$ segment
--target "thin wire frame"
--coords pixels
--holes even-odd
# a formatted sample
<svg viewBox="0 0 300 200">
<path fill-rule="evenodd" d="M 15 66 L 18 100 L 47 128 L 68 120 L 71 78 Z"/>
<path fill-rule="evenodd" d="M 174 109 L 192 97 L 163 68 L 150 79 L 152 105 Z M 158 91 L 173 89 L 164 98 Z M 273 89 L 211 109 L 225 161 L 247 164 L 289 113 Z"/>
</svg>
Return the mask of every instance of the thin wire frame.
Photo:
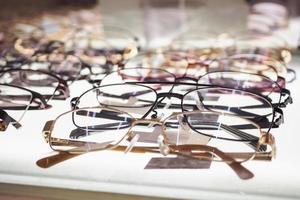
<svg viewBox="0 0 300 200">
<path fill-rule="evenodd" d="M 254 77 L 255 79 L 259 78 L 268 82 L 268 84 L 260 85 L 260 90 L 254 90 L 251 88 L 244 87 L 238 84 L 234 85 L 236 87 L 232 87 L 232 85 L 227 85 L 222 83 L 220 86 L 230 87 L 243 90 L 252 92 L 266 97 L 271 96 L 264 93 L 268 90 L 272 92 L 269 93 L 279 93 L 279 97 L 275 99 L 269 99 L 274 105 L 274 107 L 277 103 L 279 107 L 284 107 L 290 103 L 292 103 L 292 99 L 290 95 L 290 91 L 284 88 L 278 83 L 267 77 L 263 75 L 240 71 L 231 69 L 223 70 L 212 70 L 212 72 L 209 71 L 197 78 L 187 77 L 186 76 L 178 77 L 172 73 L 166 70 L 158 68 L 134 67 L 136 68 L 130 68 L 120 69 L 105 76 L 100 80 L 91 80 L 95 87 L 103 85 L 107 85 L 115 83 L 134 82 L 140 82 L 144 84 L 151 81 L 153 82 L 155 81 L 159 83 L 164 81 L 173 82 L 192 82 L 209 86 L 210 85 L 217 85 L 219 84 L 201 83 L 204 78 L 213 73 L 221 72 L 226 73 L 239 73 L 242 75 L 238 77 Z M 281 96 L 282 97 L 286 96 L 282 100 Z M 174 88 L 170 88 L 170 92 L 171 90 Z M 235 82 L 238 83 L 238 81 Z"/>
<path fill-rule="evenodd" d="M 101 108 L 108 111 L 117 112 L 123 113 L 130 116 L 129 114 L 115 109 L 107 108 L 97 106 L 99 107 L 90 107 L 72 110 L 64 113 L 60 115 L 54 120 L 48 121 L 45 125 L 43 132 L 46 141 L 54 151 L 64 151 L 62 150 L 58 150 L 53 146 L 66 145 L 74 146 L 75 147 L 64 152 L 75 154 L 80 154 L 88 152 L 86 151 L 111 150 L 117 148 L 123 140 L 131 138 L 130 134 L 133 127 L 139 124 L 143 124 L 147 123 L 149 124 L 161 126 L 162 131 L 160 135 L 161 139 L 159 143 L 159 148 L 147 147 L 143 148 L 139 147 L 139 151 L 159 152 L 165 155 L 170 154 L 176 154 L 194 158 L 198 157 L 190 154 L 188 155 L 184 153 L 188 150 L 192 151 L 193 150 L 210 153 L 221 158 L 221 162 L 222 161 L 226 163 L 237 173 L 239 177 L 243 179 L 247 179 L 252 177 L 251 173 L 245 177 L 242 171 L 245 172 L 245 169 L 240 165 L 241 161 L 237 162 L 234 158 L 227 154 L 214 147 L 203 145 L 188 144 L 186 145 L 176 145 L 168 144 L 167 134 L 164 132 L 165 128 L 165 121 L 169 119 L 178 115 L 186 115 L 199 113 L 199 111 L 188 112 L 180 113 L 174 113 L 165 120 L 164 121 L 160 121 L 156 119 L 139 119 L 131 118 L 131 126 L 127 132 L 121 139 L 112 145 L 108 143 L 103 144 L 95 142 L 79 141 L 68 139 L 64 139 L 52 137 L 54 127 L 56 122 L 63 116 L 70 113 L 74 114 L 75 113 L 81 111 L 85 111 L 88 109 L 97 109 Z M 271 148 L 275 148 L 274 139 L 269 133 L 262 133 L 258 125 L 253 125 L 257 127 L 261 134 L 257 147 L 259 148 L 262 145 L 270 145 Z M 249 157 L 241 162 L 246 162 L 247 161 L 255 158 L 259 151 L 258 150 L 250 154 L 252 155 L 247 155 L 247 153 L 241 153 L 236 152 L 231 154 L 239 158 L 246 156 L 250 156 Z M 271 151 L 262 153 L 257 157 L 273 157 L 274 153 L 272 149 Z M 201 111 L 202 114 L 208 111 Z M 82 148 L 83 147 L 88 147 L 88 149 Z M 200 159 L 204 159 L 202 156 Z"/>
<path fill-rule="evenodd" d="M 209 84 L 216 85 L 225 86 L 238 89 L 242 89 L 248 91 L 258 94 L 270 99 L 274 106 L 276 105 L 279 107 L 285 107 L 293 102 L 290 91 L 282 87 L 276 82 L 270 79 L 266 76 L 246 72 L 242 72 L 227 70 L 222 71 L 214 71 L 210 72 L 200 77 L 198 83 L 201 84 Z"/>
<path fill-rule="evenodd" d="M 0 79 L 2 83 L 4 83 L 13 85 L 20 86 L 30 89 L 33 87 L 40 90 L 43 96 L 47 101 L 47 102 L 51 100 L 52 99 L 61 99 L 63 100 L 69 97 L 69 89 L 66 81 L 65 81 L 61 78 L 53 74 L 46 72 L 38 70 L 26 69 L 7 69 L 5 70 L 1 70 L 0 73 Z M 45 86 L 49 87 L 51 92 L 47 93 L 45 91 Z M 41 80 L 36 77 L 41 77 L 46 78 L 47 79 Z M 18 77 L 16 78 L 12 77 L 13 73 L 14 74 Z M 33 79 L 28 79 L 28 78 L 32 78 Z"/>
<path fill-rule="evenodd" d="M 173 97 L 181 99 L 179 104 L 173 103 L 167 107 L 179 109 L 182 111 L 187 111 L 186 108 L 199 109 L 197 105 L 195 108 L 195 105 L 190 106 L 184 102 L 185 98 L 191 93 L 195 91 L 204 91 L 208 89 L 212 90 L 217 89 L 227 91 L 232 91 L 234 93 L 240 93 L 240 96 L 247 95 L 252 98 L 255 99 L 263 105 L 268 106 L 265 108 L 268 112 L 264 112 L 263 115 L 253 115 L 252 117 L 244 114 L 244 117 L 248 116 L 256 122 L 263 127 L 268 129 L 268 133 L 272 127 L 276 127 L 281 123 L 280 119 L 283 117 L 280 109 L 275 109 L 270 101 L 263 96 L 243 90 L 239 89 L 233 89 L 228 87 L 224 87 L 211 85 L 186 83 L 166 82 L 158 82 L 154 81 L 152 82 L 135 82 L 115 84 L 105 85 L 90 89 L 85 92 L 78 97 L 76 97 L 71 100 L 71 104 L 72 108 L 77 108 L 89 106 L 93 106 L 101 105 L 108 106 L 119 109 L 133 106 L 127 105 L 111 104 L 109 101 L 108 103 L 102 102 L 106 94 L 108 97 L 121 98 L 125 98 L 124 95 L 122 97 L 117 94 L 113 95 L 110 93 L 115 91 L 114 87 L 122 87 L 128 90 L 132 87 L 138 87 L 142 88 L 149 93 L 153 93 L 154 97 L 142 100 L 143 104 L 148 107 L 142 114 L 142 118 L 146 118 L 151 112 L 155 112 L 156 108 L 161 108 L 166 106 L 166 104 L 162 102 L 164 99 Z M 155 84 L 160 84 L 171 84 L 172 88 L 171 90 L 166 90 L 166 92 L 158 92 L 154 89 L 148 85 Z M 176 85 L 180 85 L 191 86 L 195 89 L 190 89 L 182 94 L 176 92 L 172 92 L 172 90 Z M 130 97 L 135 98 L 135 95 L 141 95 L 145 94 L 132 89 L 132 91 L 126 92 L 126 98 L 130 99 Z M 89 95 L 96 91 L 97 91 L 97 96 L 93 95 L 92 97 L 96 101 L 91 105 L 93 99 L 90 99 Z M 214 110 L 213 107 L 207 106 L 203 102 L 199 102 L 204 106 L 200 109 L 205 109 L 212 108 L 211 111 Z M 271 121 L 267 120 L 268 124 L 264 122 L 269 115 L 271 117 Z M 103 90 L 111 92 L 107 95 Z M 259 124 L 261 120 L 263 124 Z M 102 98 L 101 94 L 105 95 Z M 218 112 L 222 112 L 219 109 Z M 256 117 L 260 117 L 257 120 Z"/>
</svg>

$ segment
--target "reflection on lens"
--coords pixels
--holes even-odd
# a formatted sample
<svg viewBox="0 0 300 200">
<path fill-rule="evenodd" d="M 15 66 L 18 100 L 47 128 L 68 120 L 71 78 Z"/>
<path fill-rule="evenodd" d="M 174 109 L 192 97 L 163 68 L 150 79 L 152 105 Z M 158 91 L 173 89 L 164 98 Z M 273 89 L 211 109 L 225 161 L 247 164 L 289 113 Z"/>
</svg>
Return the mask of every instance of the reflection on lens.
<svg viewBox="0 0 300 200">
<path fill-rule="evenodd" d="M 12 117 L 18 121 L 20 121 L 29 107 L 34 107 L 38 108 L 39 106 L 40 105 L 36 102 L 32 102 L 33 98 L 32 93 L 26 90 L 13 86 L 11 86 L 0 84 L 0 109 L 8 110 L 12 110 L 9 113 Z"/>
<path fill-rule="evenodd" d="M 3 72 L 0 76 L 0 82 L 3 83 L 15 85 L 30 89 L 43 95 L 45 95 L 46 98 L 50 98 L 54 95 L 59 84 L 59 79 L 49 74 L 38 71 L 32 70 L 28 70 L 24 69 L 26 70 L 8 70 Z"/>
<path fill-rule="evenodd" d="M 260 135 L 260 130 L 258 126 L 247 120 L 236 116 L 202 111 L 204 112 L 196 112 L 180 114 L 169 118 L 165 121 L 165 128 L 166 140 L 168 144 L 178 145 L 199 144 L 213 146 L 226 153 L 240 153 L 244 155 L 237 158 L 240 161 L 247 160 L 253 157 L 254 154 L 258 151 L 257 142 Z M 220 158 L 214 157 L 216 161 Z"/>
<path fill-rule="evenodd" d="M 245 117 L 248 116 L 266 116 L 272 113 L 272 106 L 267 100 L 262 97 L 252 93 L 240 90 L 225 88 L 211 87 L 213 88 L 208 88 L 198 89 L 190 92 L 185 95 L 183 101 L 183 106 L 185 110 L 196 110 L 204 108 L 211 110 L 215 110 L 217 111 L 238 114 Z"/>
<path fill-rule="evenodd" d="M 238 72 L 225 71 L 223 72 L 214 72 L 208 73 L 200 78 L 198 83 L 203 84 L 219 85 L 220 86 L 233 88 L 238 89 L 243 89 L 252 92 L 260 94 L 265 96 L 269 96 L 272 100 L 272 102 L 277 103 L 280 101 L 280 94 L 279 94 L 281 89 L 279 87 L 275 82 L 264 76 L 254 74 Z"/>
<path fill-rule="evenodd" d="M 210 88 L 204 88 L 195 90 L 188 93 L 184 96 L 183 101 L 183 110 L 191 111 L 196 110 L 208 110 L 217 112 L 234 114 L 239 116 L 248 118 L 259 124 L 261 126 L 265 128 L 269 128 L 272 126 L 273 118 L 273 108 L 269 101 L 262 97 L 253 93 L 235 89 L 224 88 L 218 87 L 212 87 Z"/>
<path fill-rule="evenodd" d="M 98 149 L 102 149 L 110 145 L 118 144 L 127 133 L 131 126 L 132 121 L 132 117 L 120 111 L 103 108 L 86 108 L 84 109 L 79 109 L 68 112 L 61 115 L 57 118 L 51 137 L 57 139 L 53 139 L 50 143 L 53 149 L 60 151 L 64 151 L 68 150 L 74 152 L 81 152 L 92 151 Z M 72 140 L 68 142 L 62 142 L 63 139 L 68 140 Z M 79 143 L 84 142 L 86 143 Z"/>
<path fill-rule="evenodd" d="M 119 110 L 125 111 L 131 114 L 135 114 L 138 116 L 142 116 L 148 112 L 151 108 L 156 100 L 157 95 L 155 91 L 149 87 L 141 85 L 133 84 L 115 84 L 111 85 L 103 86 L 95 88 L 86 92 L 79 98 L 77 107 L 82 108 L 82 107 L 103 105 L 107 106 L 111 108 L 116 108 Z"/>
<path fill-rule="evenodd" d="M 0 97 L 1 95 L 0 102 L 0 107 L 3 109 L 13 109 L 17 110 L 21 109 L 25 109 L 29 106 L 31 101 L 32 101 L 32 95 L 29 91 L 21 89 L 17 87 L 5 85 L 0 84 Z"/>
</svg>

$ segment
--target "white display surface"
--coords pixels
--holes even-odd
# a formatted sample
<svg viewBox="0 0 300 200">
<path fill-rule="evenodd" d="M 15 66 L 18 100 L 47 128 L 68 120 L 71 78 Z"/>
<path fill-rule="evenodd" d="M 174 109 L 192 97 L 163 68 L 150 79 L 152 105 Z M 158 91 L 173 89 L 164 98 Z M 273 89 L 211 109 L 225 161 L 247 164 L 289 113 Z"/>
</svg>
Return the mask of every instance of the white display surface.
<svg viewBox="0 0 300 200">
<path fill-rule="evenodd" d="M 90 153 L 73 158 L 47 169 L 40 168 L 36 165 L 36 161 L 53 153 L 48 144 L 45 143 L 42 133 L 43 126 L 47 120 L 53 119 L 62 113 L 70 109 L 69 99 L 65 101 L 52 101 L 53 109 L 37 111 L 28 111 L 22 121 L 23 128 L 16 130 L 10 126 L 8 130 L 0 134 L 0 183 L 8 183 L 74 189 L 93 191 L 132 194 L 148 196 L 191 199 L 300 199 L 300 193 L 300 158 L 299 154 L 300 150 L 300 136 L 299 131 L 300 123 L 300 95 L 298 91 L 300 86 L 300 79 L 287 86 L 291 91 L 294 102 L 284 110 L 285 122 L 280 128 L 271 130 L 276 139 L 277 151 L 277 158 L 270 162 L 260 161 L 253 161 L 243 164 L 256 175 L 252 180 L 241 180 L 225 163 L 212 163 L 210 169 L 173 169 L 149 170 L 143 169 L 154 154 L 141 154 L 104 151 Z M 84 80 L 70 86 L 71 92 L 71 97 L 77 96 L 90 87 Z M 300 74 L 300 67 L 295 66 L 296 71 Z"/>
</svg>

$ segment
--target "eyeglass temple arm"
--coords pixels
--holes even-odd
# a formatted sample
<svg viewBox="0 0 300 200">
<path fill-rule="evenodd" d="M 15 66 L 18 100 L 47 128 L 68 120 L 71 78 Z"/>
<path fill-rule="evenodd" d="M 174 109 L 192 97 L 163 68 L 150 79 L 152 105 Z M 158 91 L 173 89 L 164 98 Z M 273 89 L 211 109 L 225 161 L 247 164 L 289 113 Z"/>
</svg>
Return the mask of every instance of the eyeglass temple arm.
<svg viewBox="0 0 300 200">
<path fill-rule="evenodd" d="M 240 153 L 242 152 L 226 152 L 226 155 L 228 155 L 233 158 L 242 159 L 248 158 L 252 156 L 250 155 L 253 155 L 253 160 L 260 160 L 269 161 L 276 157 L 276 152 L 275 137 L 271 134 L 266 132 L 262 132 L 262 134 L 257 143 L 257 145 L 261 146 L 265 146 L 265 148 L 269 145 L 270 149 L 266 149 L 263 151 L 265 152 L 255 152 L 257 153 L 250 152 L 246 152 Z M 178 147 L 177 148 L 183 147 L 184 149 L 181 150 L 186 150 L 189 152 L 193 150 L 194 146 L 192 145 L 178 145 L 174 147 Z M 196 152 L 192 152 L 192 155 L 198 156 Z"/>
<path fill-rule="evenodd" d="M 68 160 L 74 157 L 76 157 L 84 154 L 89 152 L 83 152 L 80 154 L 74 154 L 66 151 L 66 152 L 61 151 L 57 154 L 41 158 L 36 163 L 39 167 L 44 168 L 48 168 Z M 160 148 L 156 147 L 133 147 L 131 151 L 131 152 L 136 153 L 145 153 L 146 148 L 148 152 L 154 151 L 158 152 Z M 268 153 L 260 153 L 255 155 L 254 159 L 257 160 L 271 160 L 272 156 Z M 237 158 L 245 158 L 249 157 L 249 154 L 245 153 L 225 153 L 232 157 Z M 117 151 L 121 151 L 123 152 L 125 151 L 127 147 L 125 146 L 118 146 L 113 150 Z M 195 156 L 199 156 L 203 158 L 207 157 L 207 154 L 193 152 L 192 155 Z M 211 158 L 206 158 L 209 159 Z"/>
<path fill-rule="evenodd" d="M 53 99 L 60 100 L 60 99 L 64 100 L 68 98 L 70 95 L 69 86 L 68 88 L 67 82 L 65 82 L 62 78 L 59 82 L 59 83 L 54 93 L 55 94 L 56 91 L 60 92 L 58 93 L 60 94 L 56 95 L 53 96 Z"/>
<path fill-rule="evenodd" d="M 17 121 L 15 119 L 8 115 L 8 113 L 1 109 L 0 110 L 0 131 L 5 131 L 10 123 L 17 129 L 19 129 L 22 125 Z"/>
<path fill-rule="evenodd" d="M 178 145 L 180 146 L 172 145 L 174 146 L 170 146 L 171 152 L 173 152 L 176 154 L 189 157 L 190 156 L 183 153 L 180 153 L 180 151 L 192 150 L 196 150 L 208 152 L 213 154 L 222 159 L 222 161 L 223 161 L 228 164 L 228 165 L 240 178 L 246 180 L 246 179 L 250 179 L 254 177 L 254 174 L 243 166 L 242 167 L 241 163 L 237 162 L 230 156 L 218 149 L 217 148 L 205 145 Z M 192 158 L 194 158 L 193 155 Z"/>
<path fill-rule="evenodd" d="M 242 131 L 238 129 L 236 129 L 230 126 L 226 125 L 222 123 L 221 122 L 221 126 L 219 126 L 227 132 L 231 134 L 236 137 L 237 135 L 240 139 L 244 139 L 244 140 L 248 139 L 250 142 L 245 143 L 250 146 L 252 149 L 256 150 L 258 146 L 258 142 L 259 138 L 257 137 Z M 262 151 L 264 151 L 266 148 L 263 146 L 259 146 L 259 150 Z"/>
</svg>

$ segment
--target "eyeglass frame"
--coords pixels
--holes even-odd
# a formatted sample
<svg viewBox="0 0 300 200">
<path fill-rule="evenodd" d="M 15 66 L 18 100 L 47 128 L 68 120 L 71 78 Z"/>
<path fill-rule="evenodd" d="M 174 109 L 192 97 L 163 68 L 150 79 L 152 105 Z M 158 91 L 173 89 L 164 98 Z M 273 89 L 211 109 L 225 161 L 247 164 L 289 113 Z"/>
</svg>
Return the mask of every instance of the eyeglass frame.
<svg viewBox="0 0 300 200">
<path fill-rule="evenodd" d="M 21 72 L 23 71 L 31 73 L 37 73 L 44 74 L 53 78 L 57 80 L 57 85 L 53 93 L 54 94 L 42 94 L 43 97 L 48 101 L 52 99 L 59 100 L 64 100 L 70 96 L 70 93 L 67 82 L 61 78 L 51 73 L 46 72 L 41 70 L 25 69 L 19 68 L 21 69 L 10 69 L 0 70 L 0 78 L 1 80 L 1 76 L 5 75 L 5 73 L 16 72 L 20 71 Z M 59 94 L 55 94 L 58 90 Z"/>
<path fill-rule="evenodd" d="M 164 132 L 164 122 L 169 119 L 180 114 L 207 112 L 208 111 L 197 111 L 173 113 L 163 121 L 159 121 L 158 119 L 137 119 L 133 117 L 128 113 L 115 109 L 99 106 L 95 107 L 88 107 L 71 110 L 61 114 L 53 120 L 50 120 L 45 123 L 43 130 L 43 134 L 45 142 L 49 144 L 51 149 L 58 151 L 52 147 L 52 141 L 55 143 L 61 143 L 66 144 L 75 145 L 98 144 L 94 142 L 77 141 L 66 139 L 53 138 L 52 135 L 55 124 L 58 119 L 66 114 L 76 112 L 80 110 L 99 108 L 103 108 L 114 111 L 126 114 L 132 117 L 133 121 L 130 128 L 124 136 L 117 142 L 105 150 L 106 146 L 99 149 L 95 149 L 91 151 L 106 150 L 112 150 L 119 147 L 121 142 L 126 139 L 130 138 L 131 129 L 136 125 L 140 123 L 147 123 L 161 126 L 163 134 L 159 134 L 164 138 L 159 138 L 158 142 L 159 144 L 159 148 L 147 147 L 137 147 L 138 151 L 151 152 L 156 152 L 159 150 L 160 153 L 164 155 L 173 154 L 177 154 L 176 145 L 171 145 L 166 143 L 165 139 L 167 138 Z M 232 168 L 241 179 L 247 179 L 252 178 L 253 174 L 246 169 L 240 164 L 253 159 L 256 157 L 257 152 L 243 162 L 237 161 L 233 158 L 215 147 L 210 146 L 206 145 L 183 145 L 181 146 L 185 151 L 195 148 L 201 151 L 205 151 L 219 157 Z M 273 157 L 275 157 L 275 139 L 270 133 L 262 132 L 259 126 L 256 125 L 260 132 L 261 136 L 257 144 L 258 146 L 263 145 L 268 145 L 272 148 L 270 152 L 265 152 L 257 156 L 258 159 L 264 159 L 268 160 Z M 59 152 L 64 152 L 72 154 L 80 154 L 83 152 L 74 152 L 67 150 L 59 150 Z M 236 156 L 245 156 L 245 152 L 241 154 L 237 153 Z M 244 170 L 248 171 L 246 174 L 241 173 L 241 171 L 246 171 Z M 177 155 L 186 155 L 185 153 L 180 153 Z M 238 117 L 234 115 L 224 114 L 236 117 Z M 223 159 L 227 157 L 228 161 Z M 190 155 L 187 155 L 189 157 L 194 157 Z M 255 123 L 249 121 L 250 123 L 255 124 Z"/>
</svg>

